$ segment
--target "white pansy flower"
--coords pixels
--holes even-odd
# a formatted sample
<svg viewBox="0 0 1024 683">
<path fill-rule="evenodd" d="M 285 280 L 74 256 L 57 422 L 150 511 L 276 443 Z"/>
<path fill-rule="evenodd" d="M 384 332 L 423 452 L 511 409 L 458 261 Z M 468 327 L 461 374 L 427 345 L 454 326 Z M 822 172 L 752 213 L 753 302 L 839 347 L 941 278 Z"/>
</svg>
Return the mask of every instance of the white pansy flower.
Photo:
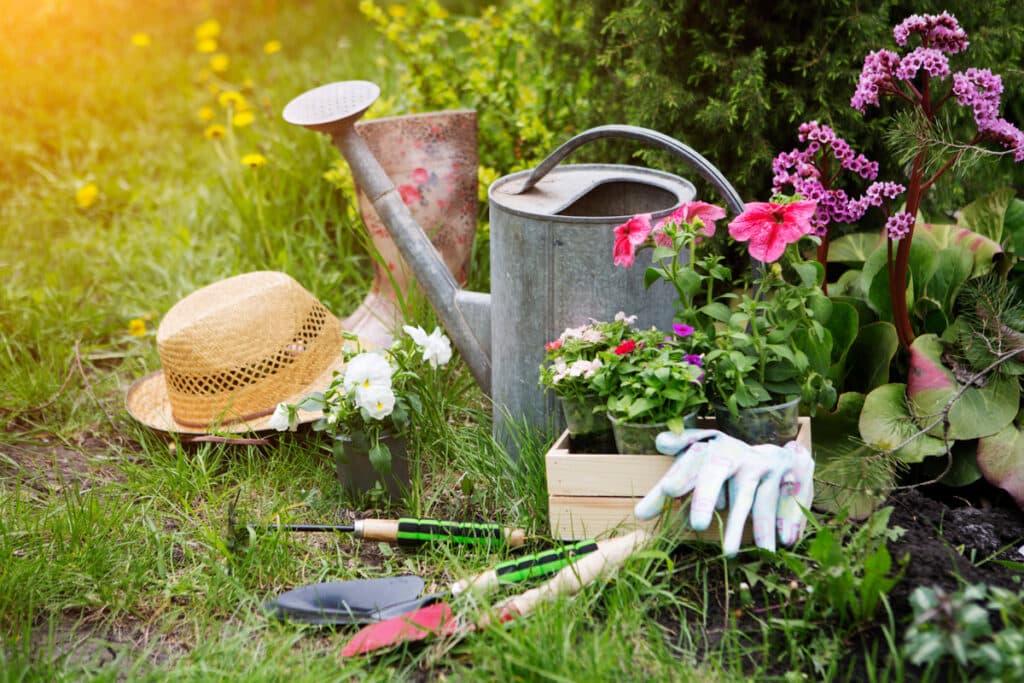
<svg viewBox="0 0 1024 683">
<path fill-rule="evenodd" d="M 283 432 L 294 428 L 291 421 L 291 416 L 287 404 L 283 403 L 278 403 L 273 413 L 267 423 L 267 428 Z"/>
<path fill-rule="evenodd" d="M 405 325 L 403 329 L 423 351 L 423 360 L 428 362 L 433 367 L 443 366 L 448 363 L 452 356 L 450 341 L 437 326 L 429 336 L 421 327 Z"/>
<path fill-rule="evenodd" d="M 357 355 L 347 363 L 343 380 L 343 387 L 346 394 L 353 388 L 364 389 L 372 387 L 382 387 L 390 389 L 393 370 L 387 360 L 379 354 L 367 352 Z"/>
<path fill-rule="evenodd" d="M 378 386 L 371 386 L 367 388 L 357 388 L 355 396 L 356 406 L 366 411 L 373 419 L 381 420 L 391 414 L 394 408 L 396 398 L 390 387 Z"/>
<path fill-rule="evenodd" d="M 637 317 L 636 315 L 627 316 L 624 312 L 620 311 L 614 316 L 614 320 L 624 322 L 628 325 L 632 325 L 636 321 Z"/>
</svg>

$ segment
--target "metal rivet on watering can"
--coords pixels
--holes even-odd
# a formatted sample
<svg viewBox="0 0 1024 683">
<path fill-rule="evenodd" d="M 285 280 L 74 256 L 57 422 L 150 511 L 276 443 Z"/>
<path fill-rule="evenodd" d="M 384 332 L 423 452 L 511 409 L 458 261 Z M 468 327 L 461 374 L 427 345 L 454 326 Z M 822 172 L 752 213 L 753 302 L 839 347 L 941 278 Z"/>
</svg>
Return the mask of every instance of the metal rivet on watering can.
<svg viewBox="0 0 1024 683">
<path fill-rule="evenodd" d="M 284 120 L 330 134 L 414 273 L 477 381 L 494 401 L 494 435 L 515 456 L 514 433 L 518 424 L 550 431 L 559 429 L 562 419 L 553 399 L 537 385 L 545 344 L 566 329 L 595 320 L 610 320 L 619 310 L 638 317 L 637 324 L 668 329 L 673 318 L 674 291 L 663 281 L 646 290 L 643 285 L 644 265 L 626 269 L 612 267 L 613 228 L 639 212 L 660 218 L 696 196 L 692 183 L 669 173 L 630 166 L 597 164 L 558 166 L 571 151 L 591 140 L 614 137 L 639 140 L 670 151 L 698 170 L 725 198 L 731 210 L 738 213 L 743 205 L 734 189 L 709 162 L 685 145 L 657 132 L 629 126 L 606 126 L 589 130 L 564 144 L 534 170 L 503 177 L 490 186 L 491 295 L 462 291 L 353 125 L 380 92 L 365 80 L 324 85 L 295 98 L 284 110 Z"/>
</svg>

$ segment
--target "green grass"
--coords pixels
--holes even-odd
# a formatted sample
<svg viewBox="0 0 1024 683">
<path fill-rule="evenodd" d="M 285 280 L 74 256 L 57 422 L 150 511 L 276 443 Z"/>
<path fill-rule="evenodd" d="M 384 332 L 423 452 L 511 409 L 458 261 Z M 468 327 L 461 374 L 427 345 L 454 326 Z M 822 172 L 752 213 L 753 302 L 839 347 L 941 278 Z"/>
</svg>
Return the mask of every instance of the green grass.
<svg viewBox="0 0 1024 683">
<path fill-rule="evenodd" d="M 442 546 L 413 553 L 339 537 L 266 532 L 233 547 L 226 536 L 228 509 L 237 496 L 239 521 L 327 523 L 364 513 L 495 520 L 547 535 L 543 439 L 523 433 L 520 461 L 513 465 L 491 438 L 487 403 L 463 366 L 436 385 L 417 438 L 424 485 L 405 501 L 351 500 L 342 493 L 323 445 L 311 433 L 285 434 L 266 447 L 182 444 L 140 428 L 123 411 L 123 394 L 133 379 L 158 367 L 154 333 L 163 312 L 190 291 L 225 277 L 254 269 L 286 270 L 341 316 L 356 307 L 369 282 L 371 263 L 349 195 L 322 177 L 338 157 L 327 138 L 283 124 L 278 113 L 290 98 L 316 84 L 354 78 L 393 82 L 376 57 L 383 44 L 351 3 L 256 0 L 210 4 L 111 0 L 35 4 L 2 0 L 0 14 L 11 30 L 0 46 L 0 128 L 13 145 L 0 162 L 0 680 L 384 680 L 445 677 L 449 680 L 723 680 L 844 675 L 853 658 L 821 665 L 850 645 L 851 629 L 805 628 L 815 618 L 794 607 L 784 630 L 772 619 L 739 621 L 736 588 L 745 560 L 728 564 L 706 547 L 675 551 L 669 542 L 628 564 L 615 580 L 552 604 L 508 627 L 492 626 L 459 642 L 449 639 L 344 663 L 336 657 L 352 630 L 327 631 L 274 622 L 262 615 L 262 601 L 293 586 L 320 581 L 417 573 L 434 589 L 509 555 Z M 211 16 L 222 24 L 221 46 L 232 64 L 220 78 L 200 77 L 209 56 L 195 52 L 193 30 Z M 208 87 L 239 90 L 256 106 L 253 125 L 234 129 Z M 889 651 L 866 653 L 879 680 L 899 671 L 891 625 Z M 75 191 L 90 181 L 99 188 L 96 204 L 79 208 Z M 425 326 L 435 324 L 430 310 L 413 302 L 408 315 Z M 203 137 L 209 123 L 225 124 L 229 137 L 215 142 Z M 264 154 L 268 164 L 255 170 L 241 166 L 241 155 Z M 133 47 L 131 36 L 142 31 L 152 37 L 149 47 Z M 202 123 L 195 114 L 203 105 L 214 108 L 216 119 Z M 128 333 L 133 319 L 146 320 L 145 337 Z M 264 55 L 263 44 L 280 39 L 282 52 Z"/>
</svg>

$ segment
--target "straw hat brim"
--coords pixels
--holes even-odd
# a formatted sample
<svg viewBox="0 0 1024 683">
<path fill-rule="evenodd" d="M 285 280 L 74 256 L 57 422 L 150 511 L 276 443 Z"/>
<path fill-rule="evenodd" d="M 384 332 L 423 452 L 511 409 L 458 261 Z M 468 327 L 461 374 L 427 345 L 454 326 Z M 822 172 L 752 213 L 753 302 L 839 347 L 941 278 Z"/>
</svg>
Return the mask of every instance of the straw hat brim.
<svg viewBox="0 0 1024 683">
<path fill-rule="evenodd" d="M 139 378 L 130 387 L 126 396 L 126 409 L 135 420 L 152 429 L 163 432 L 196 435 L 223 433 L 233 434 L 266 431 L 271 429 L 268 424 L 273 414 L 251 418 L 243 421 L 233 421 L 231 414 L 225 414 L 223 423 L 203 428 L 181 424 L 174 418 L 163 371 L 159 370 Z M 327 390 L 336 372 L 341 372 L 345 366 L 343 356 L 339 353 L 336 361 L 308 386 L 283 399 L 283 403 L 298 404 L 312 393 Z M 312 422 L 322 417 L 322 411 L 311 411 L 299 410 L 297 423 L 302 424 Z M 363 343 L 363 348 L 373 348 L 372 344 Z"/>
</svg>

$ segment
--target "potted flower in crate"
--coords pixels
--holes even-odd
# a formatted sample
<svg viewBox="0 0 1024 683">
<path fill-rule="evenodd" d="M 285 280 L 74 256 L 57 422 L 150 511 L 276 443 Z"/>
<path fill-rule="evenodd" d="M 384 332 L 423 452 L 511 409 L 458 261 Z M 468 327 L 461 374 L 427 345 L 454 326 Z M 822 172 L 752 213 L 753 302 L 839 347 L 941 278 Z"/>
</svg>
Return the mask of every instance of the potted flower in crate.
<svg viewBox="0 0 1024 683">
<path fill-rule="evenodd" d="M 540 369 L 540 385 L 552 391 L 560 400 L 573 450 L 577 452 L 609 452 L 613 446 L 611 425 L 606 415 L 606 396 L 601 394 L 592 382 L 603 363 L 601 356 L 602 352 L 618 347 L 631 332 L 635 317 L 619 312 L 613 321 L 595 321 L 579 327 L 566 329 L 558 338 L 546 344 L 544 361 Z"/>
<path fill-rule="evenodd" d="M 450 341 L 437 327 L 429 336 L 421 327 L 403 326 L 406 335 L 398 338 L 389 349 L 364 351 L 359 348 L 345 351 L 346 366 L 343 374 L 337 374 L 324 392 L 312 394 L 298 405 L 284 407 L 291 416 L 299 409 L 323 411 L 323 417 L 313 423 L 313 429 L 329 435 L 339 481 L 352 492 L 370 491 L 379 481 L 391 496 L 399 496 L 411 486 L 407 454 L 408 440 L 423 409 L 422 400 L 429 373 L 448 363 L 452 355 Z"/>
<path fill-rule="evenodd" d="M 810 222 L 816 203 L 778 196 L 768 203 L 751 203 L 729 226 L 729 234 L 737 241 L 748 242 L 755 273 L 749 287 L 736 294 L 730 289 L 736 279 L 721 257 L 702 247 L 703 240 L 714 235 L 714 222 L 726 216 L 723 209 L 699 202 L 686 204 L 656 226 L 640 215 L 618 229 L 616 264 L 629 265 L 621 254 L 633 249 L 654 248 L 653 261 L 645 279 L 650 283 L 660 278 L 669 281 L 679 294 L 676 318 L 693 329 L 692 346 L 708 349 L 702 358 L 707 396 L 723 431 L 751 443 L 783 443 L 796 437 L 800 404 L 812 412 L 820 404 L 831 406 L 836 397 L 829 374 L 833 339 L 826 325 L 831 313 L 831 304 L 820 288 L 825 272 L 818 263 L 803 261 L 796 244 L 803 238 L 813 241 Z"/>
<path fill-rule="evenodd" d="M 702 380 L 704 375 L 701 355 L 691 353 L 693 345 L 686 339 L 693 334 L 693 328 L 683 324 L 675 324 L 673 336 L 653 329 L 633 333 L 614 349 L 602 352 L 602 363 L 595 373 L 593 384 L 606 400 L 607 414 L 613 429 L 616 451 L 623 454 L 656 454 L 655 439 L 658 433 L 668 430 L 679 432 L 686 428 L 696 427 L 696 420 L 700 409 L 706 402 Z"/>
</svg>

